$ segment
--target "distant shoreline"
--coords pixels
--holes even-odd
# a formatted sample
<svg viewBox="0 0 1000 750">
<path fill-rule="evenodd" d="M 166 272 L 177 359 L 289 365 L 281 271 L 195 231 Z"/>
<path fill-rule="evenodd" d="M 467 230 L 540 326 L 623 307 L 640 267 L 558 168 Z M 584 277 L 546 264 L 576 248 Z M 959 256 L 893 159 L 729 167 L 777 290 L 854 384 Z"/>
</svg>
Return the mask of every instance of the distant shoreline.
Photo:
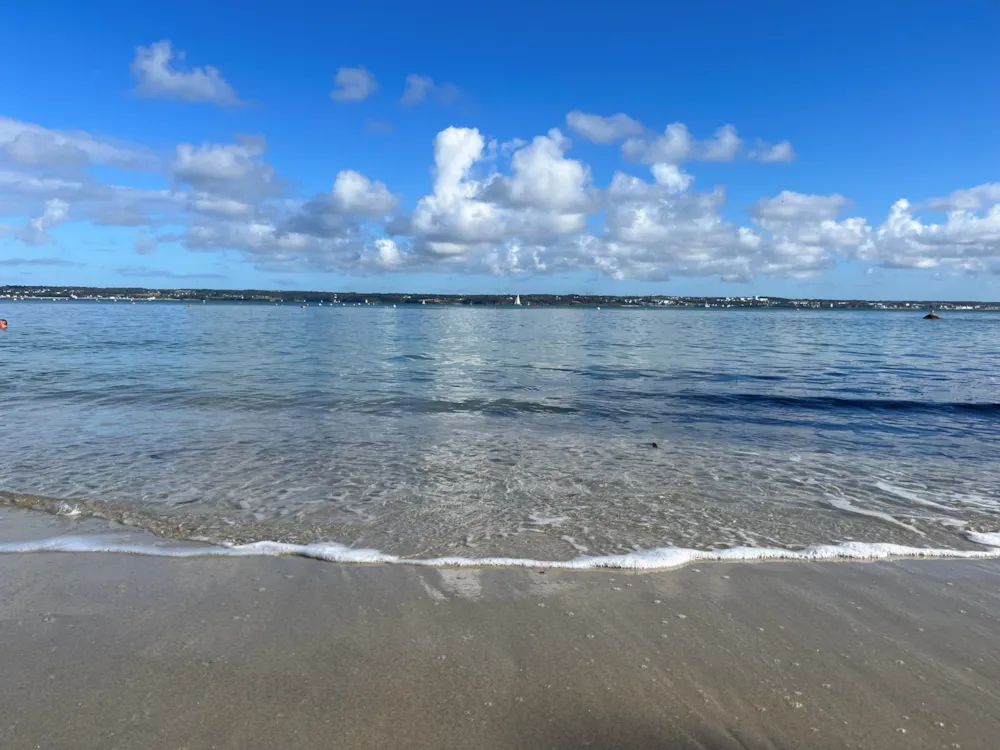
<svg viewBox="0 0 1000 750">
<path fill-rule="evenodd" d="M 638 296 L 620 295 L 541 294 L 507 295 L 482 294 L 476 295 L 249 290 L 191 289 L 156 289 L 136 287 L 109 287 L 8 286 L 0 286 L 0 301 L 46 300 L 50 301 L 157 302 L 216 302 L 262 304 L 282 304 L 367 305 L 372 306 L 395 305 L 513 307 L 713 308 L 718 309 L 805 309 L 917 311 L 1000 311 L 1000 302 L 940 300 L 855 300 L 792 298 L 756 295 L 717 297 L 655 295 Z"/>
</svg>

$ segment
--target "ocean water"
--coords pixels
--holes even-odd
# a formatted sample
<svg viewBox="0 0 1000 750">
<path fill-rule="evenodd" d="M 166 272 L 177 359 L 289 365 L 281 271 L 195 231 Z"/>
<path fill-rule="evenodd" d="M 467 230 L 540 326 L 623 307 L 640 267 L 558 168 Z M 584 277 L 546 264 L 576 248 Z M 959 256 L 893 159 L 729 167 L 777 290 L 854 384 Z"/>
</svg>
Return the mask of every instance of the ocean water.
<svg viewBox="0 0 1000 750">
<path fill-rule="evenodd" d="M 694 550 L 703 559 L 802 549 L 982 551 L 1000 524 L 1000 314 L 951 312 L 935 323 L 910 313 L 829 311 L 379 307 L 0 301 L 0 314 L 11 326 L 0 334 L 0 501 L 43 511 L 107 518 L 169 537 L 251 545 L 260 541 L 312 546 L 340 559 L 558 561 L 588 558 L 644 560 L 670 549 Z"/>
</svg>

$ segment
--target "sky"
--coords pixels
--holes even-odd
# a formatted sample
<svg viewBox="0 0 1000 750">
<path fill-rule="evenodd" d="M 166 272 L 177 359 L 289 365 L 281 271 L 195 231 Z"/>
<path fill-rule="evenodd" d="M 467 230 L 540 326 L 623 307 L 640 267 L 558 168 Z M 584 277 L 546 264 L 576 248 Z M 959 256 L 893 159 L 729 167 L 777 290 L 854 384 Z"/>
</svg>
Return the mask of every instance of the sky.
<svg viewBox="0 0 1000 750">
<path fill-rule="evenodd" d="M 133 3 L 42 1 L 0 7 L 0 284 L 241 288 L 460 293 L 574 293 L 1000 300 L 1000 52 L 1000 2 L 993 0 L 840 2 L 586 3 L 351 2 Z"/>
</svg>

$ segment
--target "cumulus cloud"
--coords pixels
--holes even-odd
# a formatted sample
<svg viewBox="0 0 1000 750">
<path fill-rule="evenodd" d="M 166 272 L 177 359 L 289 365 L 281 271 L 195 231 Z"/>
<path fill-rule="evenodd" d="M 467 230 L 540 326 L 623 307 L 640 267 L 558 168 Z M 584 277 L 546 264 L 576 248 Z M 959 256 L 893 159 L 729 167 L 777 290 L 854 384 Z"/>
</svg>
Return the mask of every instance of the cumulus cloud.
<svg viewBox="0 0 1000 750">
<path fill-rule="evenodd" d="M 138 47 L 131 65 L 131 72 L 136 81 L 136 91 L 144 96 L 180 99 L 192 102 L 204 102 L 225 105 L 239 104 L 240 100 L 231 86 L 222 76 L 218 69 L 212 66 L 197 67 L 189 70 L 182 70 L 175 67 L 174 62 L 182 63 L 185 56 L 184 51 L 174 51 L 171 41 L 163 40 L 150 45 Z"/>
<path fill-rule="evenodd" d="M 798 157 L 789 141 L 785 140 L 773 145 L 758 140 L 756 147 L 750 151 L 749 158 L 762 163 L 789 163 L 794 161 Z"/>
<path fill-rule="evenodd" d="M 199 193 L 247 202 L 278 194 L 281 187 L 273 167 L 261 158 L 268 147 L 264 138 L 256 136 L 246 136 L 231 144 L 218 144 L 206 143 L 199 146 L 183 142 L 177 146 L 172 171 L 176 179 Z"/>
<path fill-rule="evenodd" d="M 918 210 L 907 199 L 900 199 L 892 207 L 887 218 L 876 230 L 874 242 L 857 253 L 859 259 L 879 262 L 886 267 L 907 268 L 930 268 L 948 266 L 971 272 L 981 271 L 993 266 L 988 262 L 1000 259 L 1000 205 L 994 197 L 984 202 L 982 194 L 977 198 L 975 188 L 951 196 L 932 200 L 928 205 L 953 207 L 943 223 L 923 221 L 917 214 Z M 954 208 L 956 205 L 976 205 L 975 209 Z"/>
<path fill-rule="evenodd" d="M 550 241 L 561 236 L 581 232 L 585 228 L 587 212 L 593 208 L 590 170 L 579 161 L 566 158 L 565 153 L 571 142 L 556 128 L 513 151 L 510 158 L 511 174 L 478 179 L 472 175 L 473 167 L 487 158 L 486 140 L 477 129 L 451 127 L 439 133 L 435 141 L 435 177 L 433 194 L 420 198 L 408 228 L 415 252 L 430 263 L 443 262 L 453 265 L 474 264 L 497 243 Z"/>
<path fill-rule="evenodd" d="M 934 198 L 926 202 L 925 207 L 931 210 L 948 212 L 961 211 L 976 211 L 1000 203 L 1000 183 L 987 183 L 970 188 L 958 190 L 947 196 Z"/>
<path fill-rule="evenodd" d="M 362 101 L 375 93 L 378 89 L 378 85 L 374 75 L 363 66 L 353 68 L 349 67 L 340 67 L 335 77 L 335 85 L 330 95 L 333 100 L 340 102 L 357 102 Z"/>
<path fill-rule="evenodd" d="M 694 177 L 677 166 L 673 164 L 653 164 L 650 169 L 657 184 L 664 187 L 671 193 L 678 193 L 686 191 L 694 181 Z"/>
<path fill-rule="evenodd" d="M 731 162 L 740 157 L 744 145 L 735 126 L 727 124 L 717 129 L 710 139 L 696 140 L 684 123 L 671 123 L 662 134 L 651 137 L 644 133 L 627 138 L 621 147 L 624 158 L 649 164 L 660 163 L 680 164 L 688 161 Z M 783 141 L 773 146 L 762 141 L 757 141 L 756 146 L 745 153 L 749 159 L 763 163 L 790 162 L 795 160 L 796 155 L 789 141 Z"/>
<path fill-rule="evenodd" d="M 688 160 L 692 153 L 694 144 L 693 139 L 686 125 L 682 123 L 672 123 L 666 127 L 663 134 L 658 136 L 651 140 L 635 137 L 627 139 L 622 147 L 623 154 L 628 158 L 635 159 L 648 163 L 680 163 Z"/>
<path fill-rule="evenodd" d="M 623 113 L 606 116 L 585 113 L 578 110 L 574 110 L 566 115 L 567 128 L 593 143 L 604 144 L 612 143 L 630 136 L 637 136 L 645 130 L 640 122 Z"/>
<path fill-rule="evenodd" d="M 431 95 L 441 104 L 449 104 L 455 101 L 459 93 L 458 88 L 452 83 L 436 83 L 431 77 L 417 74 L 407 75 L 405 89 L 399 103 L 404 106 L 412 106 L 423 102 Z"/>
<path fill-rule="evenodd" d="M 730 123 L 717 129 L 713 138 L 705 141 L 702 145 L 703 149 L 701 156 L 704 161 L 727 162 L 732 161 L 736 156 L 742 144 L 735 127 Z"/>
<path fill-rule="evenodd" d="M 45 148 L 0 147 L 0 215 L 22 218 L 0 228 L 0 233 L 32 246 L 52 242 L 51 229 L 69 219 L 134 228 L 133 251 L 141 255 L 152 252 L 158 242 L 175 242 L 193 252 L 235 252 L 262 270 L 361 273 L 425 271 L 502 274 L 600 273 L 612 278 L 655 280 L 689 276 L 709 276 L 743 282 L 759 276 L 809 278 L 840 262 L 858 261 L 892 268 L 946 268 L 963 273 L 991 273 L 1000 267 L 1000 183 L 988 183 L 919 202 L 897 201 L 881 224 L 873 225 L 852 211 L 850 199 L 838 194 L 820 195 L 786 190 L 756 201 L 743 212 L 727 208 L 725 188 L 697 189 L 691 162 L 735 160 L 743 148 L 735 128 L 723 125 L 710 139 L 696 140 L 682 123 L 670 124 L 662 134 L 625 136 L 630 125 L 611 116 L 591 127 L 589 140 L 624 139 L 623 150 L 649 169 L 644 178 L 618 170 L 607 184 L 596 186 L 589 166 L 573 156 L 571 140 L 558 127 L 529 139 L 491 139 L 475 128 L 448 127 L 433 140 L 433 183 L 407 216 L 401 213 L 402 199 L 383 182 L 355 170 L 342 169 L 332 176 L 330 191 L 303 198 L 293 194 L 266 159 L 266 140 L 244 135 L 229 143 L 178 143 L 172 160 L 161 167 L 169 189 L 141 189 L 100 182 L 79 166 L 125 164 L 144 150 L 82 133 L 53 131 L 33 125 L 0 120 L 0 144 L 11 144 L 23 133 L 43 133 Z M 125 275 L 161 275 L 166 271 L 128 266 Z"/>
<path fill-rule="evenodd" d="M 396 197 L 391 194 L 384 183 L 370 180 L 363 175 L 352 170 L 344 170 L 337 174 L 329 199 L 332 206 L 340 213 L 367 216 L 379 216 L 391 213 L 396 205 Z"/>
</svg>

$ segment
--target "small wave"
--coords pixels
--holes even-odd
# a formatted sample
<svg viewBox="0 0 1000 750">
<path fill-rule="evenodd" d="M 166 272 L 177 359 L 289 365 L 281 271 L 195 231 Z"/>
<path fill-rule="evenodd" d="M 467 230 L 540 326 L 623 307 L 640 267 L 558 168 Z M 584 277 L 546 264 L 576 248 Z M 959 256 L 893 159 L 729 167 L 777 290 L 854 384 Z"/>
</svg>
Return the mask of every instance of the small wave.
<svg viewBox="0 0 1000 750">
<path fill-rule="evenodd" d="M 335 563 L 366 564 L 397 564 L 430 567 L 464 567 L 546 568 L 571 570 L 614 569 L 645 571 L 676 569 L 694 563 L 712 562 L 749 563 L 777 561 L 880 561 L 905 558 L 983 560 L 1000 558 L 1000 533 L 969 533 L 966 538 L 989 549 L 966 550 L 923 548 L 884 543 L 847 542 L 837 545 L 818 545 L 799 550 L 780 548 L 739 547 L 720 550 L 701 550 L 672 547 L 655 548 L 621 555 L 583 556 L 563 561 L 550 561 L 503 557 L 469 558 L 461 557 L 403 558 L 373 549 L 355 549 L 337 543 L 295 544 L 264 541 L 241 545 L 223 546 L 139 545 L 114 536 L 63 536 L 31 541 L 0 544 L 0 554 L 24 553 L 83 552 L 116 553 L 178 558 L 233 556 L 261 556 L 266 557 L 295 556 Z"/>
</svg>

